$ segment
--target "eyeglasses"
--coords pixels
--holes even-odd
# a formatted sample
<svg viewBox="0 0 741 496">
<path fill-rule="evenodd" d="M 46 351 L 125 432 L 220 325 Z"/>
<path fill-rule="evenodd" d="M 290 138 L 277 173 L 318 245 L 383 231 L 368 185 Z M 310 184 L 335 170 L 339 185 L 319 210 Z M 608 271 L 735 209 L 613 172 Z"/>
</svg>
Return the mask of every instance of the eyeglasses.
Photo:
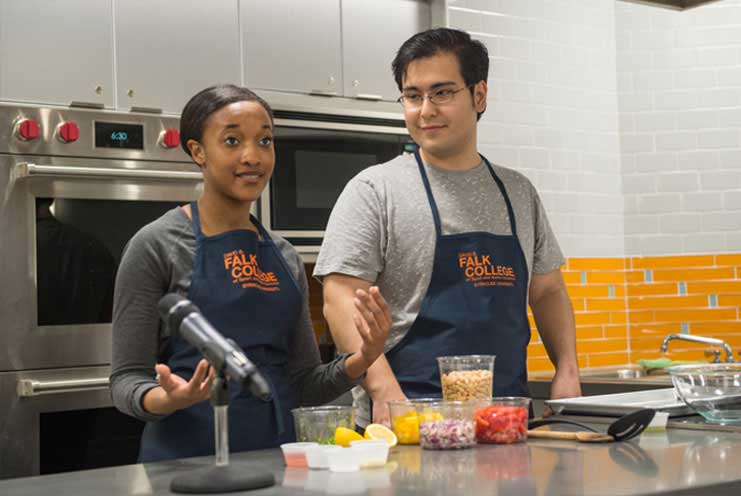
<svg viewBox="0 0 741 496">
<path fill-rule="evenodd" d="M 466 89 L 469 89 L 476 85 L 471 85 L 455 90 L 445 88 L 436 90 L 430 93 L 423 93 L 411 92 L 401 95 L 397 100 L 405 109 L 415 109 L 421 107 L 425 99 L 429 99 L 430 102 L 436 105 L 446 104 L 452 101 L 457 93 Z"/>
</svg>

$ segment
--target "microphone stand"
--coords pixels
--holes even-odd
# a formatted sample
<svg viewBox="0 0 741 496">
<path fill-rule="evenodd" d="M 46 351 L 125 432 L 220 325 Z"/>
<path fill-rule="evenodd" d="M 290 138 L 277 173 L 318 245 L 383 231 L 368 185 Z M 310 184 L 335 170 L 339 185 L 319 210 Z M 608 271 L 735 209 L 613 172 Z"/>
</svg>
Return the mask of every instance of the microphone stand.
<svg viewBox="0 0 741 496">
<path fill-rule="evenodd" d="M 221 493 L 257 489 L 271 486 L 275 484 L 275 477 L 269 472 L 248 467 L 236 467 L 229 464 L 229 454 L 228 415 L 229 395 L 227 379 L 222 369 L 217 375 L 212 384 L 210 402 L 214 409 L 215 453 L 215 462 L 213 466 L 177 476 L 171 482 L 171 492 L 192 494 L 211 493 Z"/>
</svg>

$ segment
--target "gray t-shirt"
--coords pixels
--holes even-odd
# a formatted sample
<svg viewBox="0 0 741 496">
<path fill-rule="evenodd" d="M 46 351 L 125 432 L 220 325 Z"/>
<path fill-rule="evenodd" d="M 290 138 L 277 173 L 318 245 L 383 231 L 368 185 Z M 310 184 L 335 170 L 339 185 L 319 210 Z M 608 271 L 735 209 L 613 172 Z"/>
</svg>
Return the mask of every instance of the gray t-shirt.
<svg viewBox="0 0 741 496">
<path fill-rule="evenodd" d="M 142 397 L 147 391 L 156 386 L 154 366 L 159 360 L 167 337 L 167 331 L 161 323 L 157 308 L 158 301 L 164 294 L 174 292 L 187 296 L 194 264 L 196 240 L 192 222 L 179 206 L 141 229 L 129 242 L 124 252 L 116 279 L 113 315 L 113 348 L 111 386 L 113 402 L 119 410 L 145 421 L 153 421 L 163 417 L 147 413 L 142 406 Z M 272 235 L 301 291 L 303 303 L 300 318 L 291 345 L 288 362 L 291 379 L 299 394 L 301 404 L 314 405 L 329 402 L 363 380 L 352 381 L 344 372 L 344 362 L 348 355 L 344 355 L 325 365 L 321 365 L 318 349 L 313 333 L 309 310 L 307 281 L 303 263 L 295 249 L 285 239 Z"/>
<path fill-rule="evenodd" d="M 332 273 L 354 276 L 378 285 L 392 311 L 392 327 L 386 345 L 386 351 L 400 341 L 416 318 L 430 282 L 435 248 L 435 231 L 432 214 L 415 157 L 406 153 L 386 163 L 365 169 L 349 182 L 337 201 L 330 217 L 314 272 L 317 279 Z M 498 234 L 512 234 L 504 198 L 483 161 L 476 167 L 466 171 L 450 171 L 425 164 L 434 197 L 440 213 L 443 234 L 482 231 Z M 493 164 L 493 169 L 504 185 L 515 213 L 518 237 L 527 261 L 528 273 L 544 274 L 557 269 L 564 263 L 564 258 L 549 224 L 543 206 L 535 189 L 528 179 L 518 172 Z M 364 425 L 369 421 L 368 403 L 364 391 L 359 387 L 352 391 L 359 409 L 358 424 Z"/>
</svg>

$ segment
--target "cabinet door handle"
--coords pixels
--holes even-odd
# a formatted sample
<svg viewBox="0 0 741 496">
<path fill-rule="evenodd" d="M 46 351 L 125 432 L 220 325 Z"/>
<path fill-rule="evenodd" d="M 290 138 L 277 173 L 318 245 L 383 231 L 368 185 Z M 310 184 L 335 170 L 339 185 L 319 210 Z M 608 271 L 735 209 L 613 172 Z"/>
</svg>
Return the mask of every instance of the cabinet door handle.
<svg viewBox="0 0 741 496">
<path fill-rule="evenodd" d="M 128 178 L 151 179 L 162 179 L 188 181 L 202 181 L 202 174 L 198 172 L 159 170 L 129 169 L 105 168 L 70 166 L 44 165 L 29 163 L 19 163 L 16 167 L 16 177 L 46 176 L 69 177 L 104 178 Z"/>
<path fill-rule="evenodd" d="M 100 377 L 102 378 L 81 379 L 59 380 L 41 381 L 37 380 L 25 379 L 19 380 L 17 384 L 17 393 L 19 397 L 32 397 L 45 394 L 53 394 L 71 392 L 78 392 L 103 389 L 109 388 L 109 377 Z"/>
<path fill-rule="evenodd" d="M 338 91 L 324 90 L 313 89 L 309 91 L 311 95 L 324 96 L 336 96 L 338 95 Z"/>
<path fill-rule="evenodd" d="M 368 100 L 382 100 L 382 95 L 368 94 L 357 94 L 356 93 L 355 98 L 359 99 Z"/>
</svg>

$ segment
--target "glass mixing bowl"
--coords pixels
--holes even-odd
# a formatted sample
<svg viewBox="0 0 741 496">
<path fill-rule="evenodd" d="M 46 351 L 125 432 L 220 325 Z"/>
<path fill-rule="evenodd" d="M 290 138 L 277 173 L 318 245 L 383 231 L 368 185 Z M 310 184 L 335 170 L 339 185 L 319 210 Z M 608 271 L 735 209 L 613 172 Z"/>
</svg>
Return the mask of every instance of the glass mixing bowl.
<svg viewBox="0 0 741 496">
<path fill-rule="evenodd" d="M 673 366 L 667 370 L 670 375 L 677 394 L 685 403 L 711 423 L 732 424 L 741 424 L 741 363 L 709 364 L 693 364 Z"/>
<path fill-rule="evenodd" d="M 355 412 L 353 407 L 349 406 L 335 406 L 329 405 L 328 406 L 297 408 L 292 410 L 294 421 L 297 441 L 304 442 L 316 442 L 320 444 L 333 444 L 335 432 L 337 428 L 342 427 L 349 429 L 354 430 L 355 426 Z"/>
</svg>

